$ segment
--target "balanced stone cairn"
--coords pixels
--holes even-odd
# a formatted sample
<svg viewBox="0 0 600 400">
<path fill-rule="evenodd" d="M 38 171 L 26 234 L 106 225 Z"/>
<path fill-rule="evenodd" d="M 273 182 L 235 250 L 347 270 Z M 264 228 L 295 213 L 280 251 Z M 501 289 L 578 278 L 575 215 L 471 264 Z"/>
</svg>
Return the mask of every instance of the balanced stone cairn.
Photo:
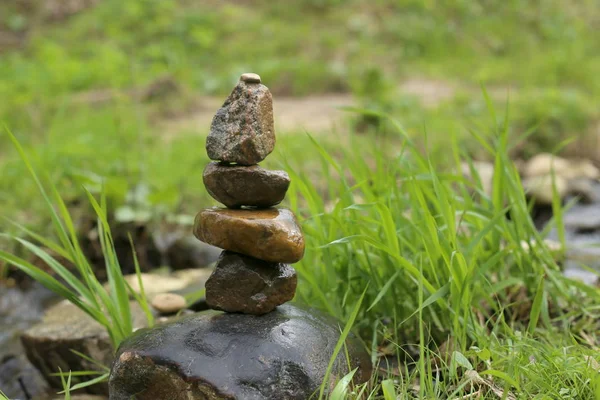
<svg viewBox="0 0 600 400">
<path fill-rule="evenodd" d="M 206 302 L 212 309 L 258 315 L 267 313 L 294 297 L 297 283 L 296 271 L 289 264 L 300 261 L 304 253 L 304 237 L 294 214 L 289 209 L 272 207 L 283 201 L 291 180 L 285 171 L 269 171 L 257 165 L 273 151 L 276 142 L 274 126 L 272 96 L 257 74 L 247 73 L 241 76 L 240 80 L 221 108 L 215 114 L 206 143 L 206 148 L 209 158 L 215 161 L 208 164 L 203 173 L 203 181 L 209 194 L 228 208 L 212 208 L 201 210 L 195 218 L 194 233 L 199 240 L 223 249 L 213 273 L 206 283 Z"/>
<path fill-rule="evenodd" d="M 192 314 L 136 332 L 122 343 L 116 353 L 109 380 L 110 400 L 284 400 L 302 400 L 313 398 L 327 377 L 327 391 L 332 390 L 336 382 L 355 368 L 354 383 L 366 382 L 371 376 L 371 359 L 361 342 L 353 334 L 346 337 L 344 350 L 337 355 L 334 364 L 330 362 L 340 335 L 340 323 L 333 318 L 305 305 L 283 304 L 294 298 L 297 282 L 296 271 L 289 264 L 297 262 L 303 257 L 305 244 L 301 229 L 293 213 L 286 208 L 273 208 L 284 199 L 290 183 L 289 176 L 283 171 L 269 171 L 258 166 L 274 149 L 275 137 L 271 94 L 256 74 L 243 74 L 239 82 L 213 119 L 206 146 L 209 157 L 213 160 L 204 170 L 203 179 L 208 192 L 227 208 L 206 208 L 197 214 L 193 232 L 199 240 L 224 249 L 206 285 L 206 302 L 212 309 Z"/>
</svg>

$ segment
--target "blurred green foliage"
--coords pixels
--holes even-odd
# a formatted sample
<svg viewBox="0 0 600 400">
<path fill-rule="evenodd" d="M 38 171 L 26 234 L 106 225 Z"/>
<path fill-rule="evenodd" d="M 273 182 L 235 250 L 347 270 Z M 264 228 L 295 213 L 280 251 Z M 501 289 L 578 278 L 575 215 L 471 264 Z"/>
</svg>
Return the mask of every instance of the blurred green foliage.
<svg viewBox="0 0 600 400">
<path fill-rule="evenodd" d="M 595 24 L 600 14 L 593 1 L 546 0 L 526 1 L 491 0 L 480 2 L 457 0 L 441 2 L 423 0 L 379 1 L 300 0 L 285 2 L 262 0 L 243 2 L 226 1 L 194 2 L 182 0 L 145 0 L 135 1 L 103 0 L 96 6 L 64 21 L 45 21 L 40 11 L 24 11 L 4 3 L 0 7 L 4 29 L 29 32 L 23 47 L 0 54 L 0 93 L 11 100 L 0 104 L 0 115 L 14 122 L 14 111 L 33 107 L 38 113 L 53 112 L 64 96 L 74 92 L 102 88 L 124 88 L 146 84 L 167 73 L 183 86 L 199 93 L 226 93 L 241 71 L 258 70 L 276 93 L 302 94 L 354 89 L 364 80 L 369 83 L 374 70 L 396 83 L 401 77 L 426 76 L 492 84 L 514 84 L 525 87 L 571 87 L 593 96 L 600 94 L 600 82 L 595 71 L 600 70 L 600 43 L 595 39 Z"/>
<path fill-rule="evenodd" d="M 74 15 L 58 17 L 47 1 L 22 0 L 0 3 L 0 33 L 20 37 L 20 45 L 0 47 L 0 121 L 6 123 L 24 145 L 36 148 L 41 166 L 47 166 L 67 197 L 82 182 L 103 178 L 113 201 L 119 205 L 140 184 L 148 189 L 148 200 L 174 211 L 190 200 L 207 202 L 199 176 L 204 161 L 203 136 L 207 127 L 199 127 L 203 135 L 182 135 L 173 141 L 164 139 L 155 122 L 163 113 L 177 114 L 193 108 L 198 95 L 226 95 L 242 71 L 258 71 L 276 96 L 350 92 L 358 99 L 359 107 L 396 116 L 422 147 L 442 156 L 454 136 L 472 155 L 486 157 L 465 132 L 472 126 L 485 130 L 497 123 L 489 119 L 478 85 L 486 84 L 500 109 L 509 95 L 511 106 L 510 138 L 516 138 L 532 126 L 538 128 L 525 145 L 515 149 L 520 157 L 553 148 L 568 135 L 584 135 L 599 117 L 600 79 L 600 42 L 596 40 L 595 28 L 600 12 L 594 1 L 546 0 L 433 1 L 429 0 L 299 0 L 278 2 L 268 0 L 234 1 L 144 0 L 135 1 L 105 0 Z M 22 171 L 0 135 L 0 198 L 8 208 L 27 205 L 29 218 L 36 218 L 33 190 L 21 181 Z M 456 92 L 432 105 L 398 88 L 399 83 L 410 78 L 452 84 Z M 178 86 L 177 96 L 160 96 L 143 101 L 127 94 L 133 90 L 146 87 L 166 76 Z M 353 125 L 359 133 L 395 136 L 387 123 L 375 114 L 362 114 Z M 108 96 L 109 101 L 88 101 L 95 96 Z"/>
<path fill-rule="evenodd" d="M 177 134 L 163 134 L 162 116 L 192 111 L 201 95 L 226 96 L 241 72 L 256 71 L 277 97 L 338 92 L 351 93 L 365 111 L 356 116 L 352 130 L 319 136 L 317 147 L 307 135 L 279 134 L 277 150 L 264 163 L 265 168 L 286 168 L 294 178 L 286 204 L 298 212 L 308 236 L 307 258 L 296 267 L 307 284 L 300 286 L 299 297 L 346 318 L 353 301 L 370 280 L 357 328 L 373 334 L 372 350 L 375 356 L 381 343 L 397 343 L 396 354 L 408 353 L 407 343 L 428 343 L 431 349 L 454 337 L 471 363 L 494 367 L 520 383 L 527 398 L 546 392 L 558 398 L 568 386 L 577 386 L 584 398 L 590 391 L 589 347 L 574 346 L 573 325 L 578 324 L 577 332 L 596 332 L 597 291 L 565 280 L 545 247 L 538 254 L 526 252 L 520 241 L 539 238 L 528 216 L 528 206 L 509 158 L 554 149 L 569 135 L 584 136 L 600 116 L 600 44 L 596 34 L 600 13 L 596 0 L 393 0 L 203 0 L 105 0 L 74 15 L 60 15 L 46 8 L 61 1 L 14 0 L 0 3 L 0 123 L 6 123 L 30 154 L 37 171 L 47 174 L 76 216 L 81 207 L 81 184 L 95 194 L 104 188 L 112 211 L 119 208 L 126 218 L 188 215 L 214 203 L 204 191 L 201 175 L 207 160 L 204 147 L 208 126 L 198 126 Z M 0 134 L 0 199 L 3 213 L 43 234 L 50 227 L 34 183 L 24 178 L 27 171 Z M 527 303 L 545 280 L 547 296 L 557 304 L 571 294 L 566 309 L 575 311 L 549 322 L 548 310 L 541 314 L 544 328 L 549 341 L 525 342 L 523 320 L 509 326 L 499 317 L 509 316 L 514 300 L 506 289 L 527 288 Z M 494 198 L 472 198 L 468 190 L 482 191 L 452 174 L 462 159 L 495 158 L 500 168 L 494 179 Z M 442 380 L 422 372 L 441 360 L 422 353 L 414 370 L 420 374 L 421 391 L 437 388 L 449 398 L 461 397 L 463 384 L 455 380 L 456 364 Z M 409 78 L 453 89 L 448 95 L 429 102 L 400 86 Z M 142 98 L 131 93 L 166 78 L 177 86 L 176 96 L 161 95 Z M 487 86 L 492 102 L 501 111 L 510 102 L 507 129 L 491 114 L 478 86 Z M 466 132 L 490 133 L 485 147 Z M 518 210 L 518 218 L 505 220 L 505 203 Z M 393 128 L 383 114 L 394 115 L 404 128 Z M 524 144 L 518 141 L 533 126 L 535 130 Z M 407 397 L 412 379 L 399 391 Z M 483 314 L 491 324 L 478 323 Z"/>
</svg>

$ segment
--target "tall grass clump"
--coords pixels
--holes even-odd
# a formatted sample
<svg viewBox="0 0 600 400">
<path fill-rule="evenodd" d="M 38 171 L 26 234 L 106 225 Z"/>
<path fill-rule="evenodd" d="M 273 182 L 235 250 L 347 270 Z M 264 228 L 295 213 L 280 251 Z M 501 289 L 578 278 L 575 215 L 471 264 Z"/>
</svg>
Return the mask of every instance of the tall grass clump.
<svg viewBox="0 0 600 400">
<path fill-rule="evenodd" d="M 16 241 L 34 256 L 44 262 L 52 273 L 47 272 L 26 259 L 0 250 L 0 260 L 22 271 L 57 294 L 75 305 L 103 326 L 106 330 L 115 349 L 133 330 L 129 295 L 134 296 L 146 314 L 149 324 L 152 325 L 153 319 L 142 288 L 140 294 L 133 290 L 124 279 L 116 253 L 107 215 L 106 199 L 104 195 L 98 201 L 88 190 L 84 190 L 96 214 L 98 221 L 97 227 L 99 240 L 103 253 L 108 281 L 107 290 L 95 275 L 91 264 L 85 255 L 79 240 L 77 231 L 67 207 L 53 183 L 44 178 L 45 174 L 36 170 L 22 147 L 13 134 L 6 128 L 7 134 L 21 157 L 37 187 L 49 214 L 56 239 L 42 236 L 14 221 L 8 221 L 19 229 L 23 237 L 3 232 L 2 237 Z M 139 266 L 134 252 L 135 265 L 139 275 Z M 62 263 L 58 261 L 57 256 L 66 261 Z"/>
<path fill-rule="evenodd" d="M 295 167 L 296 162 L 306 163 L 289 155 L 284 159 L 292 179 L 289 198 L 291 207 L 303 218 L 303 226 L 307 239 L 307 256 L 296 266 L 304 285 L 299 285 L 299 298 L 345 320 L 368 282 L 355 327 L 369 343 L 376 364 L 388 353 L 399 357 L 403 376 L 378 387 L 389 398 L 398 390 L 406 396 L 412 384 L 421 397 L 435 398 L 470 393 L 464 379 L 466 371 L 472 370 L 493 378 L 507 388 L 529 394 L 544 393 L 543 389 L 530 382 L 541 373 L 510 364 L 525 362 L 514 354 L 510 344 L 524 341 L 541 353 L 570 342 L 582 342 L 582 335 L 596 326 L 597 307 L 589 306 L 600 299 L 597 291 L 563 277 L 560 268 L 530 218 L 530 206 L 523 190 L 518 172 L 508 155 L 515 140 L 510 137 L 506 120 L 499 123 L 491 108 L 495 129 L 485 134 L 473 131 L 473 137 L 494 163 L 492 190 L 486 193 L 472 161 L 457 144 L 444 150 L 442 159 L 424 155 L 398 123 L 393 122 L 397 136 L 391 140 L 367 142 L 350 137 L 350 146 L 337 146 L 333 153 L 311 138 L 315 151 L 320 154 L 321 169 L 312 177 Z M 554 212 L 559 218 L 563 209 L 555 192 Z M 554 342 L 534 341 L 541 335 L 554 335 Z M 587 316 L 577 325 L 573 325 L 576 313 Z M 579 355 L 588 354 L 586 348 L 576 348 Z M 539 362 L 535 367 L 545 370 Z"/>
</svg>

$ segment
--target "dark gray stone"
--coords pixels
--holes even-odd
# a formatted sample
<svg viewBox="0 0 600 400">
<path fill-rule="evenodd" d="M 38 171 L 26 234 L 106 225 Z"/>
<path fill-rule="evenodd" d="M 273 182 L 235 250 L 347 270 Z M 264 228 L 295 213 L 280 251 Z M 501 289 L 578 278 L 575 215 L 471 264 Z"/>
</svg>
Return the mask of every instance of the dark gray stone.
<svg viewBox="0 0 600 400">
<path fill-rule="evenodd" d="M 297 280 L 296 270 L 288 264 L 267 262 L 233 252 L 223 251 L 213 273 L 206 283 L 206 301 L 211 308 L 230 312 L 239 312 L 259 315 L 272 311 L 278 306 L 293 299 L 296 290 Z"/>
<path fill-rule="evenodd" d="M 273 115 L 272 96 L 268 88 L 260 83 L 245 82 L 240 80 L 221 108 L 215 114 L 206 143 L 207 153 L 210 159 L 243 165 L 253 165 L 258 163 L 268 156 L 273 150 L 275 145 L 275 135 Z"/>
<path fill-rule="evenodd" d="M 291 180 L 285 171 L 272 171 L 261 168 L 257 165 L 251 166 L 231 166 L 216 162 L 208 163 L 203 174 L 203 179 L 206 189 L 213 198 L 230 208 L 238 208 L 245 206 L 265 208 L 279 204 L 284 198 Z"/>
<path fill-rule="evenodd" d="M 340 323 L 316 310 L 286 304 L 269 313 L 260 316 L 209 311 L 182 318 L 175 322 L 137 332 L 119 346 L 109 383 L 111 400 L 129 400 L 133 395 L 138 400 L 201 400 L 228 399 L 259 400 L 308 399 L 318 390 L 325 376 L 328 363 L 340 334 Z M 330 391 L 337 380 L 347 373 L 349 363 L 351 369 L 358 367 L 354 382 L 364 382 L 370 378 L 372 368 L 369 355 L 356 337 L 350 336 L 346 342 L 350 359 L 348 364 L 344 354 L 338 355 L 326 388 Z"/>
<path fill-rule="evenodd" d="M 53 301 L 53 294 L 36 282 L 34 282 L 29 290 L 21 290 L 16 287 L 8 287 L 0 281 L 0 389 L 11 399 L 25 399 L 29 395 L 35 398 L 47 391 L 48 385 L 37 369 L 30 363 L 25 355 L 25 350 L 21 344 L 19 338 L 21 332 L 38 322 L 42 318 L 43 309 L 48 301 Z"/>
</svg>

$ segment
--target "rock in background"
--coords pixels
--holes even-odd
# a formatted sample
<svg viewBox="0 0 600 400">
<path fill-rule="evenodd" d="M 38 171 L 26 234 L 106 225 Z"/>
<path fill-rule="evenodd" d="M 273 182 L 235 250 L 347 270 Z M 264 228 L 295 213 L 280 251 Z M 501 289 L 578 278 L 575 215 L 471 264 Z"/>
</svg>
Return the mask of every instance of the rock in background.
<svg viewBox="0 0 600 400">
<path fill-rule="evenodd" d="M 24 399 L 28 396 L 38 396 L 46 392 L 48 386 L 42 376 L 32 364 L 27 359 L 18 337 L 22 331 L 32 324 L 36 323 L 42 316 L 45 304 L 53 297 L 49 291 L 35 282 L 30 289 L 23 291 L 15 287 L 10 287 L 0 284 L 0 388 L 10 399 Z"/>
<path fill-rule="evenodd" d="M 42 392 L 47 388 L 44 378 L 53 389 L 62 389 L 60 377 L 54 376 L 59 367 L 64 371 L 99 370 L 96 365 L 75 354 L 70 350 L 75 350 L 88 356 L 107 366 L 112 364 L 115 350 L 112 345 L 106 329 L 74 305 L 64 300 L 46 310 L 42 321 L 26 330 L 20 337 L 28 359 L 39 373 L 38 380 L 43 387 L 37 392 Z M 141 274 L 147 296 L 151 299 L 165 292 L 182 293 L 202 290 L 207 279 L 212 271 L 208 269 L 180 270 L 168 275 L 147 273 Z M 131 301 L 131 305 L 134 330 L 147 326 L 146 316 L 137 302 Z M 98 384 L 84 390 L 92 394 L 108 395 L 108 384 Z M 139 291 L 137 275 L 124 277 L 134 290 Z M 169 318 L 157 318 L 156 323 L 169 321 Z M 79 378 L 74 377 L 72 382 L 77 382 Z M 90 379 L 86 376 L 83 380 Z"/>
<path fill-rule="evenodd" d="M 532 216 L 537 228 L 541 230 L 552 217 L 553 180 L 557 193 L 564 203 L 573 199 L 576 203 L 563 214 L 565 230 L 566 249 L 560 249 L 566 258 L 562 260 L 565 276 L 590 284 L 597 284 L 600 271 L 600 182 L 600 170 L 588 160 L 571 160 L 545 153 L 537 155 L 521 165 L 520 170 L 523 186 L 527 194 L 535 203 Z M 491 191 L 494 167 L 492 163 L 474 162 L 473 167 L 480 177 L 482 186 L 486 195 L 491 196 Z M 554 246 L 560 246 L 558 233 L 554 229 L 547 237 Z M 462 164 L 462 173 L 467 179 L 474 180 L 468 164 Z"/>
</svg>

